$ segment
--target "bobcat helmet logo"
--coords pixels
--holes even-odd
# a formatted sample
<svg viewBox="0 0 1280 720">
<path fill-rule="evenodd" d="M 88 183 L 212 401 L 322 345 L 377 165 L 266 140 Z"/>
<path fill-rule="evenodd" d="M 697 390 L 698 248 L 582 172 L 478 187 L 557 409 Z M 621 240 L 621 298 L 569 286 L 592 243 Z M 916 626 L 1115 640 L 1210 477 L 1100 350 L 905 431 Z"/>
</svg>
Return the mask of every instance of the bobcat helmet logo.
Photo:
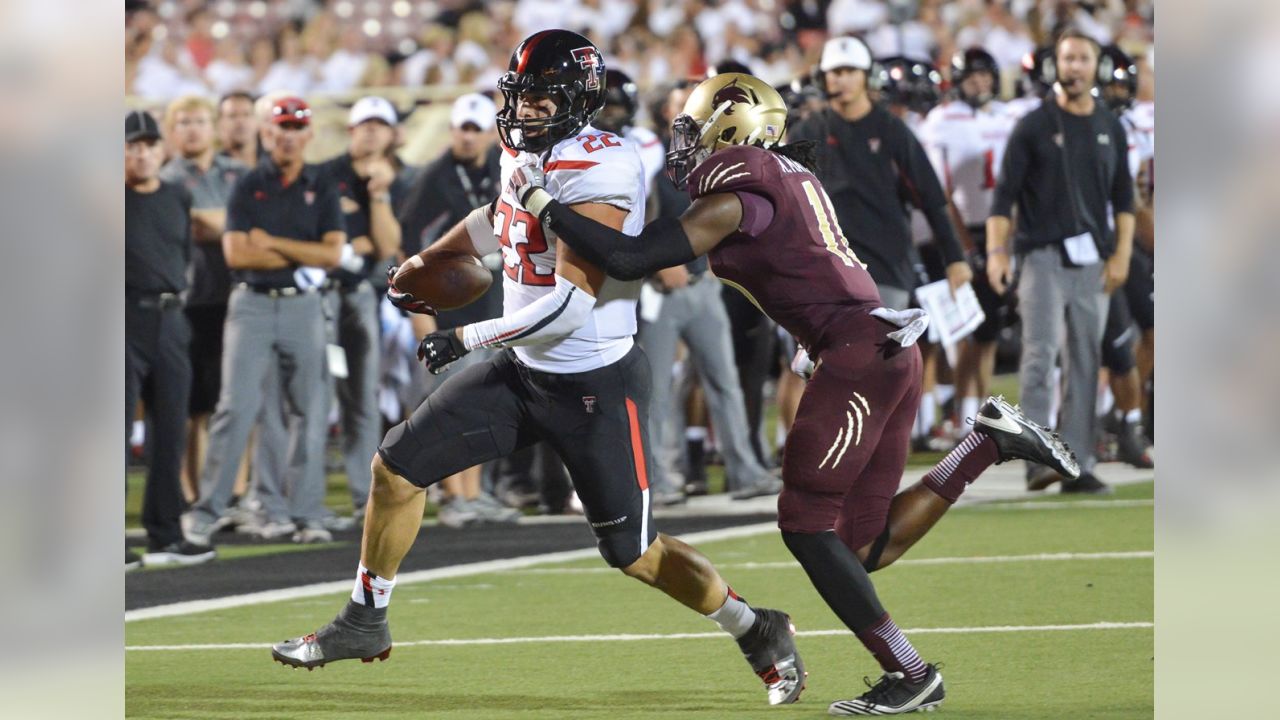
<svg viewBox="0 0 1280 720">
<path fill-rule="evenodd" d="M 736 81 L 722 88 L 713 96 L 712 103 L 713 108 L 720 108 L 725 101 L 731 104 L 724 110 L 724 115 L 732 115 L 734 111 L 733 106 L 740 103 L 755 104 L 759 102 L 758 98 L 750 88 L 741 86 Z"/>
<path fill-rule="evenodd" d="M 587 73 L 585 90 L 593 92 L 600 89 L 600 58 L 595 48 L 589 46 L 572 50 L 572 56 Z"/>
</svg>

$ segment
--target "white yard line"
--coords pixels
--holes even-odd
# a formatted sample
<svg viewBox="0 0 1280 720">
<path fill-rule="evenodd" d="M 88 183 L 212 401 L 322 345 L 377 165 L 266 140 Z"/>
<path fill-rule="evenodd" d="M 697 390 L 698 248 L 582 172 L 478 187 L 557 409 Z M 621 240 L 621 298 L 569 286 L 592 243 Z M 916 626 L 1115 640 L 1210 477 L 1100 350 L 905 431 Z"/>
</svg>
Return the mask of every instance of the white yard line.
<svg viewBox="0 0 1280 720">
<path fill-rule="evenodd" d="M 1108 560 L 1154 559 L 1154 551 L 1127 551 L 1122 552 L 1068 553 L 1050 553 L 996 556 L 911 558 L 896 561 L 892 567 L 962 564 L 987 564 L 1000 563 Z M 613 573 L 618 571 L 605 567 L 589 567 L 585 568 L 525 568 L 512 571 L 523 574 L 543 574 L 547 575 Z M 728 563 L 716 564 L 720 569 L 802 569 L 794 560 L 785 561 Z"/>
<path fill-rule="evenodd" d="M 423 640 L 394 643 L 394 647 L 438 646 L 466 646 L 540 643 L 617 642 L 725 638 L 723 632 L 700 632 L 696 633 L 579 635 Z M 1017 633 L 1150 629 L 1155 626 L 1152 622 L 1104 622 L 1084 624 L 911 628 L 902 630 L 907 635 L 946 634 Z M 156 651 L 237 650 L 262 650 L 272 646 L 268 643 L 228 643 L 224 644 L 150 645 L 126 646 L 127 651 L 149 652 Z M 842 636 L 850 634 L 846 628 L 800 631 L 795 634 L 801 637 Z"/>
</svg>

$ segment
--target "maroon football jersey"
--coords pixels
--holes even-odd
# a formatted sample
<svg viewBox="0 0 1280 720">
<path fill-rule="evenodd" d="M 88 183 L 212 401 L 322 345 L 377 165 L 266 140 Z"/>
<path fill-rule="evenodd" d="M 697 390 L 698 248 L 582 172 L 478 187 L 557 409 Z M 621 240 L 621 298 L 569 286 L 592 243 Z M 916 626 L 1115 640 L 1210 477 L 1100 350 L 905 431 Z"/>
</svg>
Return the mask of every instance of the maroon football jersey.
<svg viewBox="0 0 1280 720">
<path fill-rule="evenodd" d="M 723 281 L 741 290 L 764 312 L 792 334 L 812 353 L 826 346 L 844 319 L 882 304 L 875 283 L 847 243 L 826 193 L 817 178 L 800 164 L 771 151 L 747 146 L 736 146 L 716 152 L 689 175 L 688 191 L 692 199 L 719 193 L 747 193 L 764 198 L 773 206 L 773 220 L 753 234 L 739 231 L 724 239 L 708 254 L 714 273 Z"/>
</svg>

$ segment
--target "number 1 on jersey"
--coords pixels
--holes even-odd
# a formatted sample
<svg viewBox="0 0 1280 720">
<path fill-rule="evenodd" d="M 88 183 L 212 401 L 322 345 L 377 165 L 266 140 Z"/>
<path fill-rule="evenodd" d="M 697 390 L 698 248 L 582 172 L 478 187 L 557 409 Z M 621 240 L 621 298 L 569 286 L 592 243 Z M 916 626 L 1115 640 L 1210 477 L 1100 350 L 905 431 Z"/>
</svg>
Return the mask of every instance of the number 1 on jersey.
<svg viewBox="0 0 1280 720">
<path fill-rule="evenodd" d="M 837 256 L 846 266 L 853 267 L 855 264 L 865 269 L 866 265 L 860 261 L 849 246 L 836 218 L 824 189 L 817 188 L 811 180 L 805 180 L 802 184 L 809 202 L 815 213 L 819 229 L 827 250 Z"/>
</svg>

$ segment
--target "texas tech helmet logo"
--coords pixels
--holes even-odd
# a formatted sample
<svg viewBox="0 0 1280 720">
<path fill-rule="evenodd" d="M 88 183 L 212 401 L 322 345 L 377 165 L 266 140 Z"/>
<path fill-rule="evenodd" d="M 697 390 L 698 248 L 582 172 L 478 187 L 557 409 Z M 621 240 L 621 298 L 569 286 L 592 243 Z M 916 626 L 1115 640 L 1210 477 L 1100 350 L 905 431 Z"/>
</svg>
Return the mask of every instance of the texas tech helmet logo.
<svg viewBox="0 0 1280 720">
<path fill-rule="evenodd" d="M 583 69 L 587 71 L 585 90 L 590 91 L 596 91 L 600 89 L 600 57 L 595 47 L 589 46 L 571 50 L 573 57 Z"/>
<path fill-rule="evenodd" d="M 720 89 L 712 98 L 712 108 L 719 108 L 725 102 L 731 103 L 723 114 L 728 115 L 734 114 L 733 105 L 740 103 L 753 104 L 758 103 L 758 96 L 748 87 L 739 86 L 736 80 Z"/>
</svg>

